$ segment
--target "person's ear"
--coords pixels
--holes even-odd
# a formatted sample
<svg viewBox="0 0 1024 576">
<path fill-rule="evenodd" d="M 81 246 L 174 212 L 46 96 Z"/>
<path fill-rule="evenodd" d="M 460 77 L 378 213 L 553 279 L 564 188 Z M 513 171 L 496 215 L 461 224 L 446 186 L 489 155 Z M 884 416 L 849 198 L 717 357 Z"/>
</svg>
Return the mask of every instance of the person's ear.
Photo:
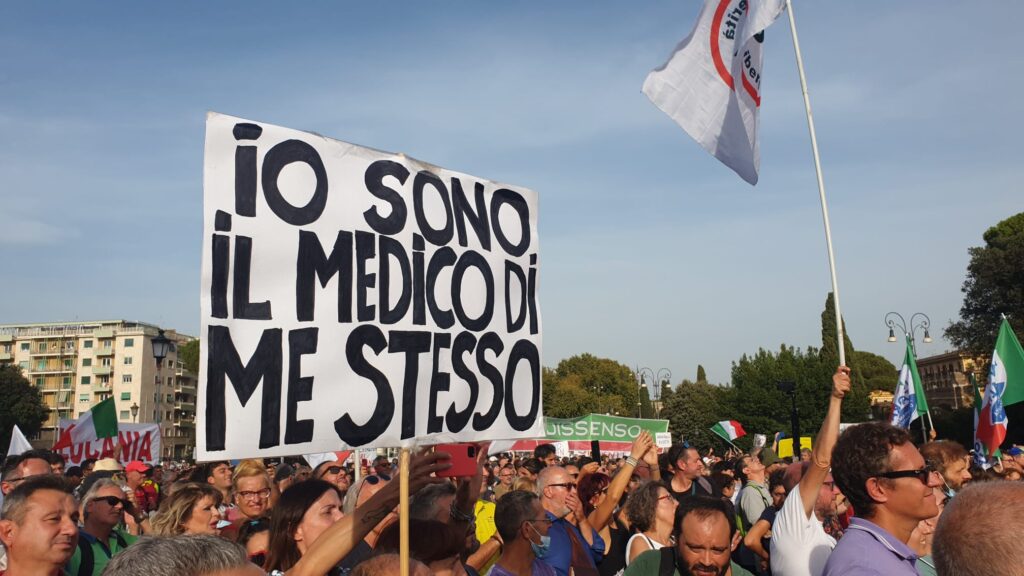
<svg viewBox="0 0 1024 576">
<path fill-rule="evenodd" d="M 292 539 L 296 542 L 304 541 L 304 532 L 301 523 L 294 531 L 292 535 Z"/>
<path fill-rule="evenodd" d="M 873 500 L 879 503 L 885 503 L 888 499 L 888 491 L 879 478 L 868 478 L 865 483 L 865 487 L 868 494 Z"/>
<path fill-rule="evenodd" d="M 733 536 L 731 544 L 731 551 L 736 551 L 737 548 L 742 540 L 742 537 L 738 530 L 736 531 Z"/>
<path fill-rule="evenodd" d="M 10 548 L 16 534 L 17 527 L 14 521 L 10 520 L 0 520 L 0 539 L 6 547 Z"/>
</svg>

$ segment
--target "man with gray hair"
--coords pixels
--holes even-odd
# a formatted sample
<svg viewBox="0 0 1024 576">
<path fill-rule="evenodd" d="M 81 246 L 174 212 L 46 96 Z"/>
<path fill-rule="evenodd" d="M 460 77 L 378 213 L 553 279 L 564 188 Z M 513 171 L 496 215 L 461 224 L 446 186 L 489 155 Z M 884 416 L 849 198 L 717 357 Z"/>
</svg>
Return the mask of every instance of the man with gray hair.
<svg viewBox="0 0 1024 576">
<path fill-rule="evenodd" d="M 69 493 L 62 478 L 48 474 L 26 480 L 7 494 L 0 513 L 0 538 L 7 550 L 7 566 L 3 574 L 7 576 L 29 576 L 62 574 L 61 570 L 74 552 L 78 537 L 77 519 L 78 515 L 73 498 Z"/>
<path fill-rule="evenodd" d="M 244 549 L 237 544 L 213 535 L 179 535 L 166 537 L 144 537 L 128 549 L 111 560 L 103 574 L 109 576 L 263 576 L 265 572 L 247 559 Z"/>
<path fill-rule="evenodd" d="M 1013 481 L 995 481 L 968 485 L 949 501 L 938 521 L 933 542 L 933 557 L 938 576 L 988 576 L 992 574 L 1021 574 L 1024 569 L 1024 550 L 1019 541 L 1024 524 L 1024 483 Z"/>
<path fill-rule="evenodd" d="M 549 531 L 550 545 L 549 551 L 541 559 L 554 569 L 558 576 L 567 576 L 572 568 L 576 575 L 586 574 L 597 574 L 596 563 L 604 558 L 605 543 L 601 536 L 589 524 L 581 502 L 577 495 L 576 484 L 565 469 L 560 466 L 548 466 L 540 471 L 537 480 L 537 491 L 547 517 L 552 523 Z"/>
<path fill-rule="evenodd" d="M 92 483 L 83 498 L 80 508 L 83 520 L 79 535 L 78 546 L 67 567 L 69 576 L 98 576 L 114 555 L 122 552 L 137 540 L 136 536 L 131 535 L 117 528 L 123 521 L 125 511 L 135 512 L 123 489 L 113 479 L 102 478 Z"/>
<path fill-rule="evenodd" d="M 436 484 L 429 484 L 417 492 L 412 498 L 409 509 L 411 518 L 426 520 L 434 520 L 448 524 L 451 517 L 451 507 L 455 500 L 457 490 L 453 484 L 447 482 Z"/>
</svg>

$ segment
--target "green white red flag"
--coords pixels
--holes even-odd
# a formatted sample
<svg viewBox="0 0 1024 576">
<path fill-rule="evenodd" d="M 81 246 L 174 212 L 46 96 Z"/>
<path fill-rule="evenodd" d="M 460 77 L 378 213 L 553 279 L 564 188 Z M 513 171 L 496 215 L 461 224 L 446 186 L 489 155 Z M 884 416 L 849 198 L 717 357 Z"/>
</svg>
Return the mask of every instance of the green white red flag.
<svg viewBox="0 0 1024 576">
<path fill-rule="evenodd" d="M 738 421 L 732 420 L 727 420 L 725 421 L 720 421 L 710 428 L 710 430 L 730 443 L 746 434 L 742 426 Z"/>
<path fill-rule="evenodd" d="M 53 448 L 57 450 L 73 444 L 89 442 L 98 439 L 118 437 L 118 426 L 114 398 L 108 398 L 92 407 L 89 411 L 83 413 L 79 419 L 68 428 L 64 432 Z"/>
</svg>

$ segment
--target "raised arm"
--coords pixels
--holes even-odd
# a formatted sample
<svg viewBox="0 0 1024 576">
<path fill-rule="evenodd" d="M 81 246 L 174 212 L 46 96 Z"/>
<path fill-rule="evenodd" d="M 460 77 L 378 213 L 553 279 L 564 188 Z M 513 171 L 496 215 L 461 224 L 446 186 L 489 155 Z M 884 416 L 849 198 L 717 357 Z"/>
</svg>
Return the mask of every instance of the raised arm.
<svg viewBox="0 0 1024 576">
<path fill-rule="evenodd" d="M 587 517 L 590 526 L 599 531 L 608 525 L 612 517 L 614 510 L 627 486 L 635 468 L 637 460 L 641 458 L 649 451 L 654 451 L 654 443 L 648 431 L 642 431 L 633 442 L 630 451 L 630 456 L 619 469 L 609 485 L 604 501 L 593 510 Z"/>
<path fill-rule="evenodd" d="M 331 570 L 381 521 L 399 504 L 400 483 L 396 480 L 386 485 L 363 504 L 334 524 L 316 539 L 307 551 L 295 565 L 286 572 L 287 576 L 322 576 Z M 410 495 L 415 493 L 427 484 L 446 482 L 445 478 L 431 477 L 434 472 L 450 468 L 447 453 L 425 453 L 412 456 L 409 474 L 409 487 Z"/>
<path fill-rule="evenodd" d="M 832 451 L 838 439 L 842 400 L 851 388 L 849 367 L 840 365 L 832 377 L 832 390 L 829 400 L 828 411 L 816 438 L 812 451 L 812 464 L 802 478 L 799 484 L 800 494 L 805 514 L 809 518 L 813 512 L 819 491 L 829 470 Z M 794 438 L 794 454 L 799 450 L 799 439 Z"/>
</svg>

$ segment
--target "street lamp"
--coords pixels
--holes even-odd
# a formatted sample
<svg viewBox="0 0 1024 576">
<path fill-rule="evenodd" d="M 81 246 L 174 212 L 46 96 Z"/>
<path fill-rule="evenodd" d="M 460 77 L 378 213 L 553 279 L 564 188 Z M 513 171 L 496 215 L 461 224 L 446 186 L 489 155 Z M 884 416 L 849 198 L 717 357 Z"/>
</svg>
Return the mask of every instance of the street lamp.
<svg viewBox="0 0 1024 576">
<path fill-rule="evenodd" d="M 656 378 L 655 372 L 651 369 L 646 367 L 641 368 L 637 368 L 634 373 L 638 383 L 638 398 L 637 402 L 638 408 L 638 418 L 642 418 L 642 390 L 646 383 L 646 378 L 648 374 L 652 382 L 654 382 Z"/>
<path fill-rule="evenodd" d="M 133 418 L 133 423 L 137 423 L 137 417 L 140 409 L 137 403 L 133 402 L 134 403 L 130 406 L 130 410 Z"/>
<path fill-rule="evenodd" d="M 929 333 L 930 319 L 926 314 L 917 312 L 910 316 L 910 323 L 906 322 L 903 316 L 896 312 L 888 312 L 884 318 L 885 323 L 889 328 L 889 333 L 887 341 L 891 343 L 897 341 L 895 330 L 898 327 L 904 335 L 910 345 L 911 351 L 916 363 L 917 354 L 916 351 L 916 331 L 919 327 L 923 329 L 923 335 L 922 342 L 927 344 L 933 341 Z M 934 433 L 934 428 L 929 409 L 926 413 L 928 419 L 928 423 Z M 922 421 L 922 430 L 927 439 L 927 432 L 923 418 Z"/>
<path fill-rule="evenodd" d="M 156 362 L 157 371 L 156 394 L 156 422 L 159 424 L 162 420 L 161 402 L 162 398 L 161 382 L 162 384 L 161 371 L 162 362 L 166 358 L 171 347 L 172 341 L 165 336 L 165 330 L 159 329 L 159 334 L 151 339 L 153 355 Z"/>
<path fill-rule="evenodd" d="M 890 312 L 885 315 L 885 323 L 889 328 L 888 342 L 892 343 L 897 341 L 895 330 L 898 326 L 905 336 L 909 338 L 913 352 L 916 358 L 916 348 L 915 344 L 916 336 L 916 330 L 920 328 L 924 329 L 922 341 L 925 344 L 934 342 L 929 333 L 930 319 L 923 313 L 918 312 L 911 315 L 909 325 L 905 320 L 902 315 L 896 312 Z M 920 316 L 920 321 L 915 319 Z"/>
</svg>

